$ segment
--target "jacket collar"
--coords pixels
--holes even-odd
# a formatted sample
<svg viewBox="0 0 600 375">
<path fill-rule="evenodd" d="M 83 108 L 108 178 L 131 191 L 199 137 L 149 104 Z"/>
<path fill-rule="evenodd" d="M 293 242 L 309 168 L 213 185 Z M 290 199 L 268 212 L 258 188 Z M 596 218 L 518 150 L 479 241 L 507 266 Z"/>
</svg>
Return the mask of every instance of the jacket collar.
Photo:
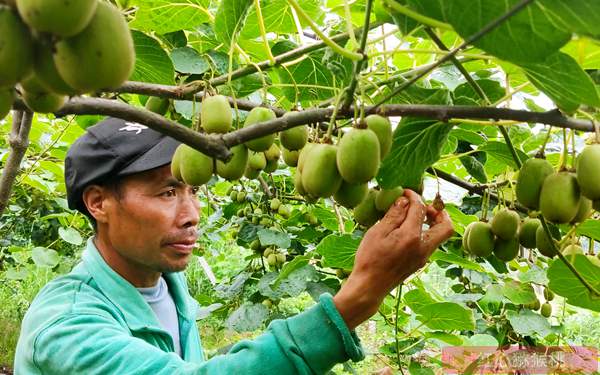
<svg viewBox="0 0 600 375">
<path fill-rule="evenodd" d="M 83 263 L 103 294 L 121 311 L 130 329 L 134 330 L 155 329 L 161 330 L 160 325 L 153 311 L 136 288 L 128 281 L 121 276 L 107 264 L 94 244 L 93 237 L 87 240 L 86 247 L 82 255 Z M 189 305 L 188 294 L 183 273 L 164 273 L 163 275 L 169 287 L 170 292 L 174 300 L 178 314 L 186 320 L 194 320 L 190 315 L 191 309 Z"/>
</svg>

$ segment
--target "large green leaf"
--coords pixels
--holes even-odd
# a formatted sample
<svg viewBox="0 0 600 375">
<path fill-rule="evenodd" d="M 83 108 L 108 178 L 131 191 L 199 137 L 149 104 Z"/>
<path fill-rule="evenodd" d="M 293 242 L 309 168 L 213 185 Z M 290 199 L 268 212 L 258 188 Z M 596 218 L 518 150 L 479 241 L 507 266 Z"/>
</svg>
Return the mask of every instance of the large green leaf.
<svg viewBox="0 0 600 375">
<path fill-rule="evenodd" d="M 547 95 L 563 110 L 570 113 L 575 111 L 581 103 L 596 107 L 600 106 L 600 100 L 595 86 L 592 80 L 572 57 L 562 52 L 558 52 L 553 54 L 542 62 L 521 64 L 527 76 L 536 87 Z"/>
<path fill-rule="evenodd" d="M 203 23 L 211 21 L 212 17 L 208 10 L 209 0 L 134 0 L 131 5 L 137 5 L 139 8 L 135 14 L 135 19 L 130 23 L 131 27 L 137 29 L 148 32 L 152 31 L 159 34 L 163 34 L 180 30 L 191 29 Z"/>
<path fill-rule="evenodd" d="M 285 249 L 289 248 L 291 243 L 290 236 L 285 232 L 277 231 L 270 229 L 260 229 L 257 234 L 260 241 L 261 245 L 265 246 L 274 245 L 280 248 Z"/>
<path fill-rule="evenodd" d="M 265 29 L 269 32 L 280 34 L 296 33 L 297 29 L 292 12 L 292 9 L 286 0 L 261 0 L 260 3 Z M 260 37 L 260 32 L 256 10 L 253 6 L 249 13 L 245 24 L 242 30 L 240 37 L 246 39 L 254 39 Z M 320 6 L 323 1 L 317 0 L 301 0 L 297 2 L 302 8 L 315 22 L 319 22 L 324 14 Z"/>
<path fill-rule="evenodd" d="M 478 148 L 479 151 L 483 151 L 497 159 L 507 165 L 509 165 L 516 169 L 517 167 L 516 163 L 513 158 L 511 153 L 506 143 L 494 141 L 490 141 L 483 145 Z M 529 158 L 525 153 L 517 149 L 516 151 L 518 155 L 522 163 Z"/>
<path fill-rule="evenodd" d="M 596 311 L 600 311 L 600 296 L 594 296 L 559 258 L 552 262 L 547 271 L 549 282 L 548 286 L 552 291 L 561 296 L 565 297 L 568 303 L 573 305 L 582 307 Z M 600 291 L 600 268 L 590 262 L 586 256 L 578 254 L 574 256 L 574 260 L 573 264 L 575 268 L 580 274 L 596 291 Z"/>
<path fill-rule="evenodd" d="M 518 312 L 512 311 L 507 311 L 507 317 L 516 333 L 525 336 L 538 335 L 542 337 L 545 337 L 552 332 L 548 320 L 540 315 L 533 312 L 533 311 L 525 309 Z"/>
<path fill-rule="evenodd" d="M 436 330 L 471 330 L 475 328 L 475 321 L 472 311 L 456 303 L 446 302 L 437 302 L 439 303 L 428 304 L 419 309 L 417 319 L 425 324 L 428 328 Z"/>
<path fill-rule="evenodd" d="M 167 54 L 162 48 L 157 40 L 139 31 L 132 30 L 132 35 L 135 47 L 136 55 L 135 69 L 129 80 L 171 85 L 174 84 L 174 70 L 172 61 Z"/>
<path fill-rule="evenodd" d="M 326 267 L 330 267 L 346 269 L 352 269 L 354 262 L 354 257 L 361 240 L 362 239 L 348 234 L 341 235 L 331 234 L 323 239 L 316 248 L 315 251 L 323 256 L 323 265 Z"/>
<path fill-rule="evenodd" d="M 493 55 L 512 62 L 527 62 L 542 61 L 548 56 L 555 52 L 571 38 L 571 33 L 557 26 L 540 5 L 535 2 L 513 16 L 477 41 L 474 45 Z M 444 0 L 444 8 L 447 22 L 451 23 L 457 32 L 465 39 L 473 35 L 494 20 L 507 13 L 520 0 L 481 0 L 477 1 L 467 0 Z"/>
<path fill-rule="evenodd" d="M 562 28 L 580 34 L 586 34 L 597 38 L 600 37 L 600 0 L 538 0 L 538 4 L 545 9 L 546 13 L 550 15 Z"/>
<path fill-rule="evenodd" d="M 215 32 L 218 39 L 225 44 L 226 48 L 229 49 L 229 46 L 234 42 L 237 35 L 241 30 L 244 24 L 249 9 L 252 4 L 252 0 L 225 0 L 220 2 L 220 4 L 215 16 L 214 27 Z"/>
<path fill-rule="evenodd" d="M 600 220 L 594 219 L 589 219 L 579 225 L 576 230 L 577 235 L 589 237 L 596 241 L 600 241 Z"/>
<path fill-rule="evenodd" d="M 268 311 L 267 307 L 260 303 L 256 303 L 246 302 L 231 314 L 225 323 L 228 328 L 240 332 L 253 331 L 259 329 L 268 316 Z"/>
<path fill-rule="evenodd" d="M 425 306 L 439 302 L 432 297 L 428 293 L 421 289 L 414 289 L 404 293 L 403 298 L 404 303 L 409 307 L 416 313 L 420 313 L 420 312 Z"/>
<path fill-rule="evenodd" d="M 534 291 L 532 286 L 528 283 L 523 283 L 513 280 L 509 280 L 504 284 L 503 291 L 504 296 L 508 298 L 512 302 L 516 304 L 527 304 L 535 302 L 537 298 Z"/>
<path fill-rule="evenodd" d="M 53 268 L 59 264 L 60 260 L 60 256 L 57 251 L 43 247 L 36 247 L 32 249 L 31 256 L 34 262 L 38 267 L 42 267 Z"/>
<path fill-rule="evenodd" d="M 412 118 L 407 117 L 402 119 L 394 133 L 391 151 L 383 161 L 378 174 L 377 180 L 382 188 L 389 188 L 400 185 L 408 188 L 417 189 L 420 185 L 425 170 L 438 160 L 452 126 L 446 123 L 433 120 Z"/>
<path fill-rule="evenodd" d="M 65 241 L 74 245 L 78 246 L 82 244 L 83 243 L 83 239 L 79 232 L 75 229 L 70 227 L 59 227 L 58 232 L 59 236 Z"/>
<path fill-rule="evenodd" d="M 175 70 L 181 73 L 188 74 L 202 74 L 211 68 L 207 60 L 194 49 L 189 47 L 175 48 L 171 53 L 171 57 Z"/>
<path fill-rule="evenodd" d="M 458 265 L 463 268 L 467 269 L 476 270 L 474 271 L 484 272 L 483 267 L 479 264 L 466 258 L 464 258 L 458 255 L 440 250 L 435 251 L 430 258 L 430 261 L 441 261 L 450 263 Z"/>
</svg>

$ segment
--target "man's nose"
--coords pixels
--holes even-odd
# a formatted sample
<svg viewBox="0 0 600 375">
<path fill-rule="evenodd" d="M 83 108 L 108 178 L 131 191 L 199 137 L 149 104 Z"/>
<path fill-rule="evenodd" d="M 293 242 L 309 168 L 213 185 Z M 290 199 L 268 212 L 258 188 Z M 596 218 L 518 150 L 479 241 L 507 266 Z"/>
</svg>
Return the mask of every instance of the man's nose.
<svg viewBox="0 0 600 375">
<path fill-rule="evenodd" d="M 185 228 L 190 227 L 194 227 L 199 223 L 200 213 L 200 203 L 197 196 L 193 192 L 189 192 L 182 195 L 183 197 L 180 204 L 179 221 L 180 225 Z"/>
</svg>

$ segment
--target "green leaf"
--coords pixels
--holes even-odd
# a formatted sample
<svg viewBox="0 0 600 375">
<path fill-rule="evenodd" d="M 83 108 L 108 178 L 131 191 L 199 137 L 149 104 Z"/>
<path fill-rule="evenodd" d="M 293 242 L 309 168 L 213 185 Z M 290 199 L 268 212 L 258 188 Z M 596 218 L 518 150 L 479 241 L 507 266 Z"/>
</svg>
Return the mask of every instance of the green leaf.
<svg viewBox="0 0 600 375">
<path fill-rule="evenodd" d="M 525 62 L 542 61 L 570 40 L 571 34 L 567 31 L 557 26 L 539 4 L 534 3 L 514 15 L 473 44 L 487 52 L 504 60 L 515 62 Z M 445 15 L 447 20 L 463 38 L 467 38 L 475 34 L 488 24 L 506 13 L 520 1 L 518 0 L 482 0 L 474 2 L 470 0 L 444 0 Z"/>
<path fill-rule="evenodd" d="M 218 39 L 225 44 L 226 49 L 228 50 L 243 26 L 249 9 L 252 4 L 252 0 L 228 0 L 226 1 L 221 1 L 215 15 L 214 26 L 215 33 Z"/>
<path fill-rule="evenodd" d="M 440 250 L 435 251 L 430 258 L 429 257 L 430 261 L 441 261 L 450 263 L 458 265 L 463 268 L 467 269 L 476 270 L 474 271 L 484 272 L 483 267 L 479 264 L 466 258 L 464 258 L 458 255 Z"/>
<path fill-rule="evenodd" d="M 424 307 L 428 305 L 437 303 L 438 301 L 425 291 L 421 289 L 413 289 L 403 295 L 403 300 L 406 305 L 411 308 L 411 310 L 418 314 Z"/>
<path fill-rule="evenodd" d="M 199 54 L 195 49 L 186 47 L 174 49 L 171 53 L 171 57 L 175 70 L 181 73 L 188 74 L 202 74 L 210 69 L 210 65 L 206 59 Z"/>
<path fill-rule="evenodd" d="M 271 286 L 275 288 L 278 287 L 282 280 L 288 277 L 292 272 L 305 266 L 309 263 L 311 256 L 306 255 L 304 256 L 296 256 L 292 261 L 285 263 L 280 272 L 277 278 Z"/>
<path fill-rule="evenodd" d="M 135 14 L 135 18 L 130 24 L 131 27 L 142 31 L 164 34 L 180 30 L 192 29 L 197 26 L 210 21 L 212 17 L 207 9 L 209 4 L 209 0 L 135 0 L 130 3 L 139 7 Z"/>
<path fill-rule="evenodd" d="M 337 218 L 330 208 L 328 209 L 318 206 L 311 211 L 316 217 L 318 219 L 322 226 L 332 231 L 338 231 L 338 223 Z"/>
<path fill-rule="evenodd" d="M 469 346 L 482 347 L 480 346 L 498 347 L 499 344 L 497 339 L 491 335 L 485 334 L 475 334 L 465 340 L 464 345 Z"/>
<path fill-rule="evenodd" d="M 246 302 L 231 314 L 225 323 L 228 328 L 237 332 L 245 332 L 254 331 L 262 327 L 268 316 L 268 308 L 261 303 L 256 303 Z"/>
<path fill-rule="evenodd" d="M 282 249 L 286 249 L 290 247 L 291 243 L 290 238 L 288 234 L 284 232 L 276 231 L 269 229 L 262 229 L 257 232 L 261 245 L 265 246 L 274 245 Z"/>
<path fill-rule="evenodd" d="M 478 148 L 479 151 L 483 151 L 501 161 L 505 164 L 517 169 L 517 166 L 507 145 L 504 142 L 490 141 L 484 145 Z M 517 149 L 517 153 L 522 163 L 529 158 L 527 154 Z"/>
<path fill-rule="evenodd" d="M 411 375 L 433 375 L 435 374 L 433 370 L 432 369 L 427 367 L 423 367 L 420 363 L 413 360 L 412 359 L 409 365 L 408 370 Z"/>
<path fill-rule="evenodd" d="M 580 104 L 585 104 L 596 107 L 600 106 L 600 100 L 595 86 L 592 80 L 572 57 L 562 52 L 558 52 L 550 56 L 542 62 L 530 63 L 521 65 L 530 81 L 540 90 L 550 97 L 557 105 L 561 110 L 571 113 L 578 109 Z"/>
<path fill-rule="evenodd" d="M 400 185 L 407 188 L 417 189 L 420 185 L 425 170 L 438 160 L 452 126 L 445 123 L 432 120 L 411 118 L 403 118 L 394 132 L 392 148 L 382 163 L 377 178 L 379 185 L 384 188 L 389 188 Z"/>
<path fill-rule="evenodd" d="M 479 145 L 485 143 L 486 139 L 479 134 L 473 131 L 460 128 L 461 127 L 457 127 L 451 130 L 450 134 L 460 140 L 466 141 L 474 145 Z"/>
<path fill-rule="evenodd" d="M 273 299 L 279 299 L 287 296 L 292 297 L 297 296 L 305 290 L 306 290 L 308 282 L 314 282 L 318 281 L 318 276 L 313 266 L 309 265 L 306 265 L 293 271 L 275 286 L 275 281 L 278 277 L 278 272 L 271 272 L 264 275 L 258 282 L 258 291 L 264 296 Z"/>
<path fill-rule="evenodd" d="M 596 0 L 538 0 L 539 5 L 545 9 L 546 13 L 550 16 L 565 30 L 569 30 L 575 33 L 592 36 L 597 38 L 600 37 L 600 1 Z"/>
<path fill-rule="evenodd" d="M 361 239 L 348 234 L 341 235 L 331 234 L 323 239 L 316 247 L 315 251 L 323 256 L 323 265 L 327 267 L 347 269 L 352 269 L 354 264 L 354 258 L 359 245 L 361 241 Z"/>
<path fill-rule="evenodd" d="M 58 231 L 59 236 L 65 241 L 71 244 L 78 246 L 82 244 L 83 243 L 83 239 L 80 234 L 76 229 L 69 227 L 70 228 L 60 227 Z"/>
<path fill-rule="evenodd" d="M 555 293 L 565 298 L 569 304 L 586 308 L 595 311 L 600 311 L 600 297 L 594 296 L 590 292 L 562 261 L 555 259 L 547 270 L 549 282 L 548 287 Z M 585 255 L 574 255 L 574 260 L 573 264 L 575 268 L 581 275 L 586 280 L 598 291 L 600 290 L 600 268 L 591 263 Z"/>
<path fill-rule="evenodd" d="M 537 266 L 533 265 L 532 264 L 531 268 L 524 272 L 519 273 L 518 277 L 521 282 L 528 283 L 530 282 L 545 285 L 548 283 L 548 278 L 547 278 L 545 270 Z"/>
<path fill-rule="evenodd" d="M 513 280 L 509 280 L 504 284 L 503 288 L 503 292 L 504 296 L 508 298 L 512 302 L 516 304 L 527 304 L 535 302 L 537 298 L 534 291 L 532 286 L 528 283 L 521 283 L 517 281 Z"/>
<path fill-rule="evenodd" d="M 540 315 L 528 309 L 524 309 L 518 312 L 512 311 L 507 311 L 507 317 L 516 333 L 525 336 L 529 336 L 538 335 L 543 338 L 552 332 L 548 320 Z"/>
<path fill-rule="evenodd" d="M 481 183 L 487 183 L 488 180 L 483 164 L 472 155 L 467 155 L 459 157 L 459 159 L 462 164 L 470 175 L 474 178 Z"/>
<path fill-rule="evenodd" d="M 454 100 L 454 105 L 470 105 L 470 102 L 462 102 L 467 98 L 472 100 L 481 105 L 486 105 L 489 103 L 482 98 L 478 94 L 469 82 L 466 82 L 456 87 L 453 92 Z M 503 97 L 506 92 L 498 81 L 487 79 L 474 80 L 482 90 L 490 103 L 494 103 Z"/>
<path fill-rule="evenodd" d="M 458 346 L 463 344 L 463 339 L 459 336 L 444 332 L 436 331 L 434 332 L 426 332 L 425 331 L 424 336 L 429 339 L 435 339 L 440 340 L 446 343 L 454 346 Z"/>
<path fill-rule="evenodd" d="M 465 308 L 458 304 L 449 302 L 437 302 L 439 303 L 428 304 L 419 309 L 417 319 L 425 324 L 428 328 L 436 330 L 471 330 L 475 328 L 475 322 L 473 314 L 471 310 Z"/>
<path fill-rule="evenodd" d="M 34 262 L 38 267 L 42 267 L 53 268 L 59 263 L 60 259 L 59 253 L 54 250 L 43 247 L 36 247 L 32 249 L 31 256 Z"/>
<path fill-rule="evenodd" d="M 578 236 L 584 236 L 592 238 L 593 240 L 600 241 L 600 220 L 594 219 L 588 219 L 582 223 L 577 227 L 576 232 Z"/>
<path fill-rule="evenodd" d="M 133 81 L 140 81 L 144 82 L 170 85 L 174 84 L 174 70 L 172 61 L 167 54 L 162 48 L 157 40 L 139 31 L 132 30 L 132 35 L 135 47 L 136 55 L 136 59 L 134 71 L 130 78 Z"/>
<path fill-rule="evenodd" d="M 265 29 L 269 32 L 280 34 L 287 34 L 296 33 L 297 29 L 294 20 L 292 9 L 286 0 L 261 0 L 260 3 Z M 242 30 L 240 37 L 246 39 L 254 39 L 260 37 L 260 32 L 256 10 L 253 6 L 249 13 L 245 24 Z M 324 13 L 321 8 L 321 0 L 301 0 L 297 2 L 313 21 L 317 22 L 323 17 Z"/>
</svg>

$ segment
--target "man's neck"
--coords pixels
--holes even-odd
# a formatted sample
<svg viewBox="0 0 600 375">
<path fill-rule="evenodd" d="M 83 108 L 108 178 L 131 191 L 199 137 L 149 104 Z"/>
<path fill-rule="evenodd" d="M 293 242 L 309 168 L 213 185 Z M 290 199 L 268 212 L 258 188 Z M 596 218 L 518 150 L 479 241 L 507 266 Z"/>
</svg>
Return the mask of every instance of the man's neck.
<svg viewBox="0 0 600 375">
<path fill-rule="evenodd" d="M 100 236 L 96 235 L 93 239 L 94 244 L 106 263 L 118 274 L 137 288 L 150 287 L 156 286 L 162 273 L 160 273 L 147 268 L 147 267 L 121 255 L 112 245 L 108 240 L 104 239 Z"/>
</svg>

